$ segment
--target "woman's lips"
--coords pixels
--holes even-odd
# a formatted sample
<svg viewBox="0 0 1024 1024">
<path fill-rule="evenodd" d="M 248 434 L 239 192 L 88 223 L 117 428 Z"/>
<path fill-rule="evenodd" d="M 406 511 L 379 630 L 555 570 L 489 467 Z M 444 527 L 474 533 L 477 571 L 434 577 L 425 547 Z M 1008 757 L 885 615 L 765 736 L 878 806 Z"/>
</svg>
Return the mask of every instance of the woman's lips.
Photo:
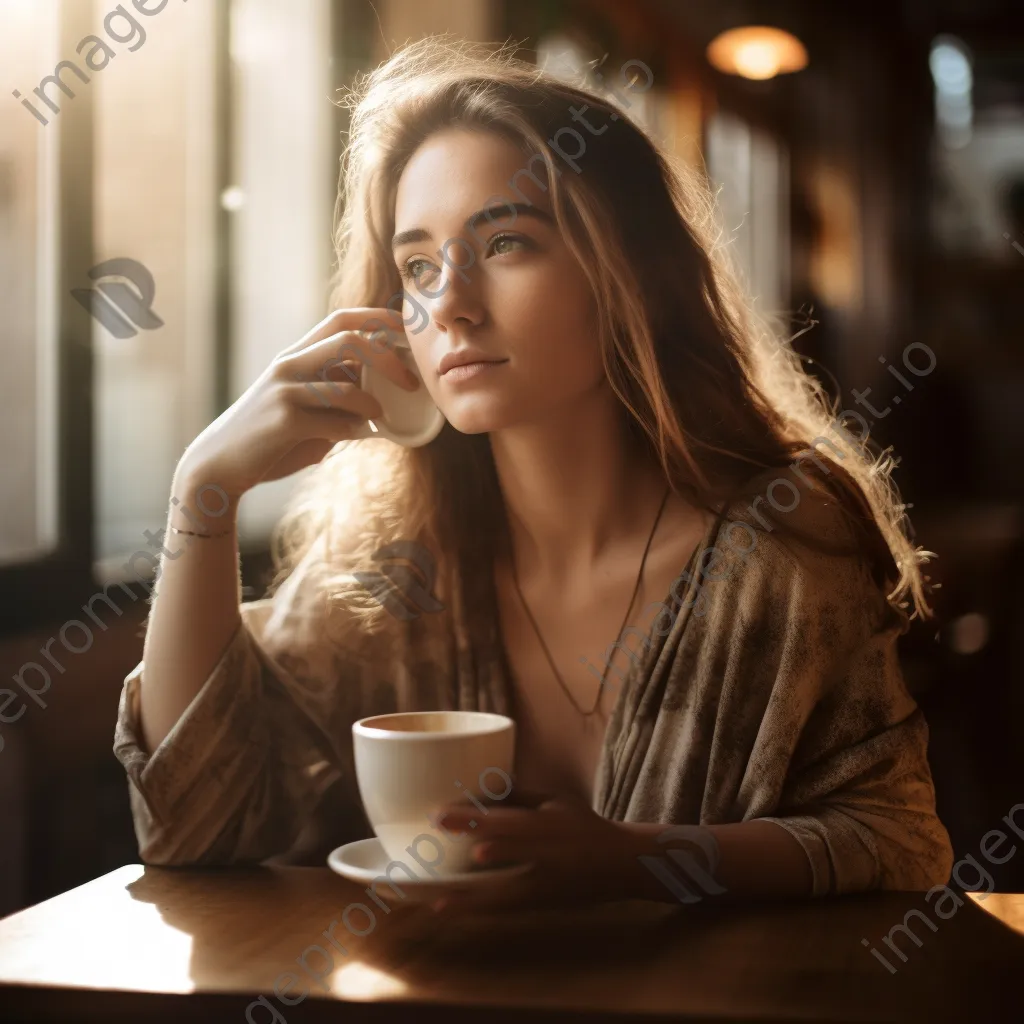
<svg viewBox="0 0 1024 1024">
<path fill-rule="evenodd" d="M 442 379 L 451 382 L 459 382 L 471 379 L 488 372 L 507 363 L 507 359 L 498 361 L 480 361 L 461 364 L 451 367 L 441 375 Z"/>
</svg>

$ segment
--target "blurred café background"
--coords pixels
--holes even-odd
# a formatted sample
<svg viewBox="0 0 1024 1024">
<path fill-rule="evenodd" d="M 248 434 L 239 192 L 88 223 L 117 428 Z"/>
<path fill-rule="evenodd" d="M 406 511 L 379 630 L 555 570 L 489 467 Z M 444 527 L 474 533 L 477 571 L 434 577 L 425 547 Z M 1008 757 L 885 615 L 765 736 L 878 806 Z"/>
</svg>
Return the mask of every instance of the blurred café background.
<svg viewBox="0 0 1024 1024">
<path fill-rule="evenodd" d="M 970 852 L 1024 794 L 1024 587 L 1024 6 L 1017 0 L 897 0 L 834 4 L 798 0 L 124 0 L 0 0 L 0 353 L 0 913 L 13 911 L 137 859 L 123 771 L 110 750 L 122 679 L 140 658 L 150 576 L 176 461 L 193 437 L 240 394 L 279 351 L 325 315 L 338 165 L 347 122 L 337 92 L 405 41 L 441 31 L 484 42 L 517 41 L 525 58 L 577 80 L 636 58 L 651 67 L 655 84 L 628 109 L 680 159 L 703 169 L 718 190 L 723 234 L 763 314 L 776 317 L 841 408 L 860 410 L 854 390 L 881 412 L 872 435 L 900 461 L 896 474 L 919 543 L 938 555 L 929 566 L 938 617 L 914 624 L 900 642 L 906 679 L 928 714 L 939 808 L 959 854 Z M 267 579 L 269 533 L 295 480 L 260 487 L 244 500 L 241 534 L 245 595 L 259 597 Z M 1024 892 L 1024 857 L 993 869 L 999 889 Z M 934 352 L 934 371 L 912 378 L 900 364 L 926 365 Z"/>
</svg>

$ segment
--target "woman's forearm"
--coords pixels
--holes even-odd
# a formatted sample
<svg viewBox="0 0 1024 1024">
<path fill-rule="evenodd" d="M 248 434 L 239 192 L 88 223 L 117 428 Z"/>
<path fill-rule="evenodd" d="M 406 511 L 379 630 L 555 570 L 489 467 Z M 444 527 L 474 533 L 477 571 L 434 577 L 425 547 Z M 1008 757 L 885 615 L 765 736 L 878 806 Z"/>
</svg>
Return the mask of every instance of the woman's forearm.
<svg viewBox="0 0 1024 1024">
<path fill-rule="evenodd" d="M 140 714 L 142 737 L 150 753 L 157 748 L 202 687 L 239 626 L 240 581 L 236 529 L 237 503 L 225 501 L 217 482 L 180 467 L 172 485 L 172 501 L 162 545 L 159 579 L 147 628 L 143 655 L 144 665 L 140 693 Z M 173 533 L 172 526 L 192 533 Z M 209 534 L 200 538 L 193 533 Z"/>
<path fill-rule="evenodd" d="M 686 902 L 719 901 L 735 898 L 801 896 L 812 894 L 812 879 L 809 861 L 802 847 L 790 833 L 773 821 L 755 820 L 739 823 L 685 828 L 680 832 L 705 833 L 700 843 L 671 838 L 672 827 L 658 824 L 622 823 L 621 827 L 630 833 L 634 841 L 631 854 L 623 872 L 624 897 Z M 711 864 L 704 848 L 716 848 L 717 864 Z M 677 858 L 670 854 L 678 850 Z"/>
</svg>

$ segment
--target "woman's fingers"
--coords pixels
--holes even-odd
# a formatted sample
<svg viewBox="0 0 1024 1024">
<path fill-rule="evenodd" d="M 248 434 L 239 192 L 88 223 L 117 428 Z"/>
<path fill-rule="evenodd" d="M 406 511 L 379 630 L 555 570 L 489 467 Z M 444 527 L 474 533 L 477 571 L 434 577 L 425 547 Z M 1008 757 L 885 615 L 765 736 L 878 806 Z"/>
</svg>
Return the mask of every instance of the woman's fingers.
<svg viewBox="0 0 1024 1024">
<path fill-rule="evenodd" d="M 333 311 L 298 341 L 281 351 L 280 357 L 288 356 L 301 351 L 313 344 L 344 331 L 364 331 L 368 332 L 384 331 L 386 343 L 391 344 L 396 340 L 404 339 L 404 321 L 400 313 L 385 307 L 354 307 Z"/>
<path fill-rule="evenodd" d="M 377 419 L 383 415 L 383 409 L 378 399 L 363 390 L 356 385 L 346 381 L 308 381 L 301 384 L 297 383 L 286 385 L 286 394 L 290 401 L 301 408 L 347 414 L 354 416 L 362 420 Z"/>
<path fill-rule="evenodd" d="M 513 782 L 513 788 L 503 802 L 508 805 L 526 808 L 538 808 L 556 798 L 554 794 L 538 790 L 524 788 Z"/>
<path fill-rule="evenodd" d="M 356 435 L 356 427 L 368 418 L 337 410 L 318 409 L 312 406 L 303 407 L 296 405 L 291 412 L 288 429 L 305 441 L 320 439 L 331 442 L 331 447 L 340 441 L 353 439 Z"/>
<path fill-rule="evenodd" d="M 529 863 L 547 863 L 558 858 L 559 845 L 537 837 L 521 838 L 498 836 L 494 838 L 479 840 L 473 845 L 472 856 L 474 864 L 483 867 Z"/>
<path fill-rule="evenodd" d="M 329 379 L 340 373 L 344 376 L 354 373 L 357 382 L 362 364 L 372 367 L 406 390 L 417 390 L 419 381 L 398 355 L 395 348 L 353 331 L 343 331 L 325 338 L 286 358 L 283 362 L 286 372 L 298 380 Z"/>
<path fill-rule="evenodd" d="M 485 815 L 470 805 L 461 803 L 447 806 L 438 820 L 441 826 L 452 831 L 473 829 L 474 835 L 479 839 L 502 837 L 539 837 L 551 835 L 551 823 L 537 810 L 522 808 L 489 807 Z M 470 820 L 477 823 L 475 827 L 470 825 Z"/>
<path fill-rule="evenodd" d="M 399 384 L 412 389 L 413 380 L 394 353 L 394 344 L 404 341 L 403 318 L 393 310 L 377 307 L 337 310 L 276 357 L 235 403 L 204 430 L 189 448 L 189 460 L 207 472 L 216 469 L 219 485 L 233 495 L 240 496 L 260 481 L 286 475 L 318 460 L 329 448 L 315 444 L 302 447 L 303 442 L 316 438 L 332 443 L 367 436 L 366 421 L 384 416 L 379 401 L 359 388 L 361 366 L 370 363 Z M 372 339 L 359 331 L 380 333 Z"/>
</svg>

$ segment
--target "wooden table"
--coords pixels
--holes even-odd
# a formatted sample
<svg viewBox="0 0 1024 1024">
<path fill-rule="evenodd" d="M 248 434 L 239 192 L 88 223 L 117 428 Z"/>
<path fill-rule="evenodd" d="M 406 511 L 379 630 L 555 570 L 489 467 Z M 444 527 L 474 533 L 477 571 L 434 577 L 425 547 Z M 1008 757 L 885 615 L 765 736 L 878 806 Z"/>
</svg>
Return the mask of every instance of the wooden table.
<svg viewBox="0 0 1024 1024">
<path fill-rule="evenodd" d="M 881 893 L 816 901 L 730 908 L 629 902 L 569 911 L 551 909 L 439 920 L 429 909 L 403 902 L 388 913 L 376 907 L 376 926 L 358 939 L 341 922 L 342 911 L 354 901 L 369 902 L 363 890 L 320 868 L 164 869 L 132 865 L 0 921 L 0 1020 L 140 1022 L 176 1021 L 246 1023 L 321 1021 L 415 1021 L 607 1020 L 824 1021 L 946 1020 L 977 1022 L 1020 1019 L 1020 980 L 1024 975 L 1024 896 L 992 894 L 982 903 L 972 897 L 947 921 L 929 913 L 935 931 L 915 916 L 909 920 L 922 945 L 896 932 L 905 963 L 881 942 L 910 910 L 932 910 L 920 893 Z M 308 947 L 315 943 L 333 950 L 333 970 Z M 898 969 L 892 974 L 860 941 L 865 938 Z M 310 996 L 289 1007 L 274 993 L 276 980 L 285 999 L 296 999 L 308 983 Z M 342 955 L 321 933 L 337 920 L 333 934 L 348 952 Z M 368 928 L 367 916 L 358 911 L 348 920 L 356 930 Z M 313 975 L 323 971 L 321 987 L 295 961 L 303 956 Z"/>
</svg>

